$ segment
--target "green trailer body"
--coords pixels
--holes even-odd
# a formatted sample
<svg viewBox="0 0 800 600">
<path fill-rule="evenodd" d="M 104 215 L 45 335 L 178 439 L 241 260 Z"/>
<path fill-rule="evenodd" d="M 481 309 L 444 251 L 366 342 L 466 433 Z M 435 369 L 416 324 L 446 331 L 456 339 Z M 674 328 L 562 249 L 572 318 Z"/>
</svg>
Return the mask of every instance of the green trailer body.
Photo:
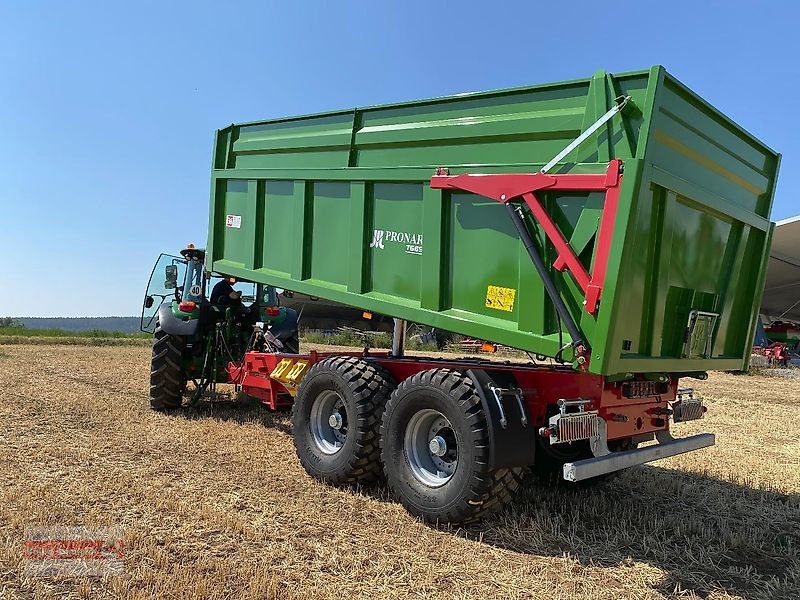
<svg viewBox="0 0 800 600">
<path fill-rule="evenodd" d="M 683 373 L 744 368 L 749 356 L 773 229 L 769 219 L 780 156 L 669 75 L 662 67 L 615 75 L 599 72 L 589 79 L 228 126 L 217 132 L 213 162 L 207 265 L 214 271 L 553 357 L 570 340 L 503 204 L 471 193 L 431 188 L 430 179 L 438 167 L 452 174 L 534 173 L 614 105 L 615 97 L 630 96 L 627 107 L 557 164 L 551 174 L 605 173 L 611 159 L 621 159 L 624 169 L 601 300 L 594 315 L 586 311 L 584 293 L 571 274 L 551 267 L 556 256 L 539 224 L 527 217 L 556 287 L 592 350 L 588 371 L 613 377 L 631 373 Z M 588 271 L 592 268 L 605 195 L 599 193 L 541 192 L 538 198 Z M 691 315 L 702 315 L 693 328 Z"/>
</svg>

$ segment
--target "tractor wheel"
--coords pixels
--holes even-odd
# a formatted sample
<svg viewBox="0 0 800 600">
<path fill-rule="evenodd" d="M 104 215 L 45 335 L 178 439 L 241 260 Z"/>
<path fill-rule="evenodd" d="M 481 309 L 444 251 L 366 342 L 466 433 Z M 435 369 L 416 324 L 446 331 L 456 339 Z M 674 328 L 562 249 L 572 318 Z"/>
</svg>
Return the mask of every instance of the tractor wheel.
<svg viewBox="0 0 800 600">
<path fill-rule="evenodd" d="M 153 340 L 150 382 L 150 403 L 153 410 L 164 411 L 181 407 L 182 399 L 186 384 L 186 376 L 182 366 L 182 357 L 185 347 L 185 338 L 168 334 L 161 329 L 157 322 Z"/>
<path fill-rule="evenodd" d="M 381 478 L 379 437 L 381 412 L 394 386 L 389 373 L 379 366 L 356 357 L 337 356 L 323 360 L 312 367 L 299 385 L 292 411 L 293 437 L 297 454 L 305 470 L 313 477 L 334 484 L 370 483 Z"/>
<path fill-rule="evenodd" d="M 382 457 L 385 472 L 392 495 L 412 514 L 430 522 L 462 523 L 480 519 L 508 504 L 521 481 L 523 468 L 489 469 L 489 439 L 487 419 L 472 380 L 459 372 L 446 369 L 435 369 L 419 373 L 401 383 L 391 397 L 384 412 L 381 431 Z"/>
</svg>

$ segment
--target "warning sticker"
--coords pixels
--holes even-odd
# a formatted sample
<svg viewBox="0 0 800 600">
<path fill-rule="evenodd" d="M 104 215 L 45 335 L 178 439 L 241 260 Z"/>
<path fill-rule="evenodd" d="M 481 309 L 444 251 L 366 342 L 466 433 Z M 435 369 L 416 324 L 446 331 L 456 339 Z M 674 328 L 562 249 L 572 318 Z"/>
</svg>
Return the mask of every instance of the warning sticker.
<svg viewBox="0 0 800 600">
<path fill-rule="evenodd" d="M 226 227 L 231 228 L 241 228 L 241 223 L 242 218 L 240 215 L 236 215 L 228 214 L 226 217 Z"/>
<path fill-rule="evenodd" d="M 489 285 L 487 291 L 485 306 L 488 308 L 510 312 L 512 312 L 515 298 L 516 290 L 512 288 L 499 287 Z"/>
</svg>

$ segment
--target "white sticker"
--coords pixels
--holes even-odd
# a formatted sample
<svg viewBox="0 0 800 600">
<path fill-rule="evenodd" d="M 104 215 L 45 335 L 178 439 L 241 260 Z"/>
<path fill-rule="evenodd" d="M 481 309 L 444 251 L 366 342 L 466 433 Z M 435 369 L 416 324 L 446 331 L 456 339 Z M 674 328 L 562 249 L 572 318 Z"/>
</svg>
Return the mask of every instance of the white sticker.
<svg viewBox="0 0 800 600">
<path fill-rule="evenodd" d="M 202 289 L 201 291 L 201 286 L 197 285 L 193 285 L 190 289 L 190 295 L 195 296 L 200 296 Z"/>
<path fill-rule="evenodd" d="M 384 250 L 387 242 L 396 242 L 405 248 L 405 254 L 421 255 L 423 250 L 423 236 L 420 234 L 398 231 L 374 229 L 373 234 L 373 239 L 369 246 L 371 248 Z"/>
<path fill-rule="evenodd" d="M 241 223 L 242 217 L 239 215 L 234 215 L 230 214 L 226 216 L 226 227 L 231 228 L 241 228 Z"/>
</svg>

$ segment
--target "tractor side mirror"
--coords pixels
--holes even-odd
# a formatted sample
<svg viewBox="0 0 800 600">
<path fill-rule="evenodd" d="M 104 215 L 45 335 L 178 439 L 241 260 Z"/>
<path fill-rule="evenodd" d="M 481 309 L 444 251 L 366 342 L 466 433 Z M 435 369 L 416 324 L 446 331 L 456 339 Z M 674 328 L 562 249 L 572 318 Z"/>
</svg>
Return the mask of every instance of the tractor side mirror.
<svg viewBox="0 0 800 600">
<path fill-rule="evenodd" d="M 177 265 L 172 264 L 165 267 L 165 285 L 164 283 L 166 289 L 174 289 L 177 287 L 178 269 Z"/>
<path fill-rule="evenodd" d="M 145 299 L 144 305 L 146 309 L 148 309 L 152 307 L 154 303 L 154 300 L 152 296 L 147 296 Z"/>
</svg>

